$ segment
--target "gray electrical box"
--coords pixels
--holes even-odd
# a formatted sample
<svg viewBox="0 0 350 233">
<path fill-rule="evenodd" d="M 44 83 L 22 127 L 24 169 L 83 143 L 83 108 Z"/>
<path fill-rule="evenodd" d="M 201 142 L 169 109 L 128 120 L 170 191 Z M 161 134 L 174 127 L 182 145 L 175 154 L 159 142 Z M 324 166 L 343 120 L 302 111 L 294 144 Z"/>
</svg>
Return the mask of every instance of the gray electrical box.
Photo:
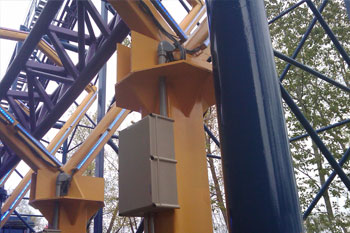
<svg viewBox="0 0 350 233">
<path fill-rule="evenodd" d="M 178 208 L 176 173 L 176 163 L 174 149 L 173 120 L 163 116 L 151 114 L 135 124 L 120 132 L 119 137 L 119 213 L 123 216 L 143 216 L 152 212 L 157 212 L 163 210 Z"/>
</svg>

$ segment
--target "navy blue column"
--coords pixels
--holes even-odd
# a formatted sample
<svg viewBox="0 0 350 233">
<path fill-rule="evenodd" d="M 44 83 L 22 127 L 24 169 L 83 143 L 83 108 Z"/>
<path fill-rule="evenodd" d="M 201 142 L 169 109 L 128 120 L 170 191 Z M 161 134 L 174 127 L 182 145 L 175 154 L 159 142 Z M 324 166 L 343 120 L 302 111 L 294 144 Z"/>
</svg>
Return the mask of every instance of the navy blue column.
<svg viewBox="0 0 350 233">
<path fill-rule="evenodd" d="M 101 69 L 99 72 L 98 89 L 98 103 L 97 122 L 100 122 L 103 118 L 105 114 L 106 110 L 106 78 L 107 64 L 105 64 Z M 95 174 L 98 177 L 104 177 L 104 148 L 102 148 L 98 155 L 96 159 Z M 101 208 L 94 219 L 94 233 L 102 233 L 103 231 L 103 208 Z M 101 15 L 104 21 L 104 22 L 108 23 L 108 12 L 106 7 L 106 3 L 105 1 L 101 1 Z"/>
<path fill-rule="evenodd" d="M 344 0 L 345 4 L 345 5 L 349 19 L 350 19 L 350 0 Z"/>
<path fill-rule="evenodd" d="M 280 91 L 279 87 L 263 0 L 207 0 L 208 17 L 210 30 L 211 46 L 221 145 L 223 167 L 230 232 L 248 233 L 295 233 L 303 231 L 295 180 L 291 160 Z"/>
</svg>

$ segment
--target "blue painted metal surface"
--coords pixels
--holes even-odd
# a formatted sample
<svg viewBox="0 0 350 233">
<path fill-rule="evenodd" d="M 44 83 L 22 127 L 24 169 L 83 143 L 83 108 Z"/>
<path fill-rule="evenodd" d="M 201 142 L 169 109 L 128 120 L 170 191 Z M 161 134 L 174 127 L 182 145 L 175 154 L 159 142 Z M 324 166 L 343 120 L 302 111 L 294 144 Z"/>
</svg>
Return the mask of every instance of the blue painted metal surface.
<svg viewBox="0 0 350 233">
<path fill-rule="evenodd" d="M 144 220 L 143 218 L 137 229 L 136 233 L 143 233 L 144 231 Z"/>
<path fill-rule="evenodd" d="M 314 3 L 310 0 L 306 0 L 306 2 L 313 13 L 329 37 L 332 41 L 334 45 L 341 55 L 344 61 L 350 66 L 350 58 L 349 56 L 343 47 L 338 40 L 335 35 L 330 28 L 323 18 L 319 10 L 315 7 Z"/>
<path fill-rule="evenodd" d="M 190 10 L 186 4 L 183 0 L 179 0 L 180 3 L 189 14 Z"/>
<path fill-rule="evenodd" d="M 211 131 L 206 125 L 204 125 L 204 129 L 207 133 L 208 135 L 213 141 L 217 146 L 218 147 L 220 148 L 220 143 L 213 133 Z"/>
<path fill-rule="evenodd" d="M 320 133 L 336 127 L 342 126 L 346 124 L 350 123 L 350 119 L 345 119 L 347 120 L 342 121 L 332 124 L 329 125 L 321 128 L 317 130 L 316 129 L 316 133 Z M 296 136 L 292 138 L 289 139 L 290 142 L 296 141 L 309 136 L 309 134 L 305 134 L 297 136 Z"/>
<path fill-rule="evenodd" d="M 303 231 L 295 181 L 290 156 L 287 136 L 275 66 L 263 1 L 249 0 L 207 0 L 207 5 L 212 51 L 213 66 L 218 114 L 221 147 L 229 225 L 230 232 L 293 233 Z"/>
<path fill-rule="evenodd" d="M 347 12 L 349 18 L 350 20 L 350 0 L 344 0 Z"/>
<path fill-rule="evenodd" d="M 310 136 L 320 150 L 324 156 L 343 182 L 349 191 L 350 191 L 350 180 L 342 169 L 336 161 L 331 153 L 323 142 L 312 127 L 296 104 L 295 103 L 289 94 L 283 87 L 281 84 L 281 90 L 283 99 L 291 110 L 298 120 L 302 125 Z"/>
<path fill-rule="evenodd" d="M 14 211 L 15 215 L 14 213 L 15 216 L 10 217 L 8 222 L 5 225 L 0 231 L 2 233 L 28 233 L 35 232 L 33 228 L 34 227 L 34 223 L 35 222 L 31 221 L 30 216 L 24 216 L 19 214 L 18 212 Z"/>
<path fill-rule="evenodd" d="M 279 52 L 274 50 L 274 55 L 279 58 L 311 74 L 318 78 L 323 80 L 349 93 L 350 92 L 350 88 L 332 79 L 310 67 L 299 62 L 294 59 L 287 56 Z"/>
<path fill-rule="evenodd" d="M 27 136 L 29 140 L 39 148 L 49 159 L 55 163 L 55 165 L 61 167 L 62 165 L 63 164 L 48 151 L 47 150 L 44 146 L 29 133 L 19 124 L 16 124 L 15 128 L 16 127 L 20 131 Z"/>
<path fill-rule="evenodd" d="M 123 109 L 116 117 L 114 121 L 110 124 L 108 128 L 101 136 L 98 140 L 93 147 L 84 158 L 77 166 L 77 167 L 75 168 L 80 169 L 90 157 L 95 151 L 100 144 L 108 134 L 109 132 L 114 126 L 117 122 L 122 116 L 125 112 L 127 110 Z"/>
<path fill-rule="evenodd" d="M 97 123 L 99 123 L 105 115 L 106 109 L 106 80 L 107 64 L 104 64 L 98 75 L 98 98 L 97 119 Z M 95 175 L 98 177 L 104 177 L 104 148 L 102 148 L 95 160 L 96 164 Z M 103 208 L 101 208 L 97 213 L 96 217 L 94 219 L 94 233 L 102 233 L 103 225 Z M 106 3 L 102 1 L 101 2 L 101 14 L 102 18 L 105 23 L 108 23 L 108 13 L 106 7 Z"/>
<path fill-rule="evenodd" d="M 186 41 L 188 37 L 173 18 L 167 10 L 159 0 L 151 0 L 152 3 L 159 12 L 164 18 L 174 31 L 179 37 L 181 41 Z"/>
<path fill-rule="evenodd" d="M 281 18 L 298 7 L 306 1 L 307 0 L 302 0 L 300 1 L 286 10 L 282 12 L 278 15 L 269 21 L 268 20 L 268 24 L 272 24 L 273 23 L 277 20 Z"/>
<path fill-rule="evenodd" d="M 30 180 L 21 191 L 11 205 L 8 210 L 5 211 L 1 217 L 0 221 L 1 219 L 1 221 L 10 213 L 10 209 L 11 210 L 15 207 L 16 203 L 20 200 L 20 198 L 24 193 L 31 183 L 31 180 Z"/>
<path fill-rule="evenodd" d="M 29 231 L 35 233 L 36 231 L 32 228 L 33 227 L 29 225 L 27 221 L 31 219 L 29 218 L 24 218 L 16 211 L 14 211 L 15 214 L 28 229 Z"/>
<path fill-rule="evenodd" d="M 306 31 L 298 45 L 292 55 L 291 58 L 295 59 L 298 55 L 306 41 L 311 32 L 317 21 L 317 19 L 315 16 L 309 25 Z M 290 64 L 287 64 L 285 68 L 279 78 L 281 82 L 283 80 L 287 74 L 291 66 Z M 322 12 L 326 6 L 328 2 L 328 0 L 324 0 L 318 9 L 319 12 Z"/>
<path fill-rule="evenodd" d="M 304 213 L 303 215 L 303 219 L 306 220 L 306 219 L 309 215 L 318 202 L 327 190 L 328 190 L 329 186 L 336 176 L 337 174 L 334 170 L 322 186 L 320 190 L 317 194 L 316 196 L 307 209 Z M 340 159 L 338 164 L 342 167 L 349 158 L 350 156 L 350 147 L 344 154 L 341 159 Z"/>
</svg>

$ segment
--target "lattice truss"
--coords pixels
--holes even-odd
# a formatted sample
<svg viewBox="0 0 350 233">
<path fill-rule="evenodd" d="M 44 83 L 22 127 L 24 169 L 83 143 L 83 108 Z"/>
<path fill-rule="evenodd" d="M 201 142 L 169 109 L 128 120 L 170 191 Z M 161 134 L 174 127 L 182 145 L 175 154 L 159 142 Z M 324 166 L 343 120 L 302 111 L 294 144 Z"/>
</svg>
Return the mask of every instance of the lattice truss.
<svg viewBox="0 0 350 233">
<path fill-rule="evenodd" d="M 63 163 L 53 156 L 62 146 L 64 141 L 76 131 L 80 121 L 96 97 L 96 88 L 94 84 L 97 73 L 115 51 L 117 43 L 121 43 L 129 33 L 129 29 L 111 6 L 107 5 L 114 17 L 106 24 L 91 1 L 70 0 L 65 2 L 56 0 L 48 1 L 33 1 L 30 13 L 23 27 L 18 31 L 0 28 L 0 38 L 22 41 L 26 39 L 23 43 L 19 43 L 12 57 L 10 66 L 0 83 L 1 121 L 3 125 L 16 127 L 21 139 L 38 149 L 49 167 L 57 170 Z M 348 67 L 350 63 L 348 52 L 349 46 L 346 32 L 349 24 L 344 3 L 349 1 L 313 1 L 309 0 L 295 1 L 266 1 L 268 16 L 277 67 L 280 77 L 282 95 L 286 108 L 287 125 L 289 129 L 292 154 L 295 158 L 295 169 L 299 178 L 304 172 L 310 178 L 317 177 L 317 162 L 322 165 L 322 185 L 301 179 L 304 183 L 298 183 L 300 188 L 307 191 L 309 196 L 317 194 L 311 204 L 303 199 L 301 204 L 305 211 L 303 215 L 305 220 L 325 193 L 336 189 L 342 183 L 347 188 L 339 188 L 343 193 L 350 189 L 350 181 L 346 170 L 342 169 L 350 155 L 348 125 L 350 121 L 347 100 L 350 82 Z M 3 185 L 21 159 L 20 155 L 13 150 L 13 146 L 3 142 L 0 148 L 1 161 L 0 170 L 1 185 Z M 30 179 L 25 177 L 21 189 L 16 190 L 2 208 L 1 225 L 14 210 L 29 188 Z M 86 97 L 74 117 L 64 122 L 58 121 L 67 110 L 85 90 Z M 63 129 L 46 149 L 40 141 L 47 132 L 54 127 Z M 183 43 L 188 39 L 191 32 L 185 37 L 174 22 L 168 21 Z M 205 125 L 205 130 L 213 141 L 219 146 L 219 142 Z M 205 6 L 199 11 L 194 26 L 202 19 Z M 109 139 L 109 144 L 117 151 L 117 146 Z M 74 63 L 72 56 L 78 56 L 78 62 Z M 310 163 L 311 170 L 302 170 Z M 183 4 L 187 11 L 191 10 L 187 5 Z M 165 8 L 157 8 L 158 11 L 166 11 Z M 70 147 L 70 142 L 63 146 Z M 336 177 L 340 178 L 333 183 Z"/>
</svg>

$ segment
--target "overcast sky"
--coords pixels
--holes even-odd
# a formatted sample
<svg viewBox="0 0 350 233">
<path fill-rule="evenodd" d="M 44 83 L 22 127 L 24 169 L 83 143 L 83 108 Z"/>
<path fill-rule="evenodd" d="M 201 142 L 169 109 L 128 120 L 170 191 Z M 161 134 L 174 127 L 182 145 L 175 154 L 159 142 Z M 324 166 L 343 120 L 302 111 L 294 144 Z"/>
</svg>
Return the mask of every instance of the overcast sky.
<svg viewBox="0 0 350 233">
<path fill-rule="evenodd" d="M 32 0 L 0 0 L 0 27 L 4 27 L 14 29 L 19 29 L 19 27 L 24 21 L 26 17 L 31 1 Z M 9 60 L 11 56 L 16 43 L 12 41 L 4 40 L 0 40 L 0 77 L 2 78 L 7 68 Z"/>
</svg>

